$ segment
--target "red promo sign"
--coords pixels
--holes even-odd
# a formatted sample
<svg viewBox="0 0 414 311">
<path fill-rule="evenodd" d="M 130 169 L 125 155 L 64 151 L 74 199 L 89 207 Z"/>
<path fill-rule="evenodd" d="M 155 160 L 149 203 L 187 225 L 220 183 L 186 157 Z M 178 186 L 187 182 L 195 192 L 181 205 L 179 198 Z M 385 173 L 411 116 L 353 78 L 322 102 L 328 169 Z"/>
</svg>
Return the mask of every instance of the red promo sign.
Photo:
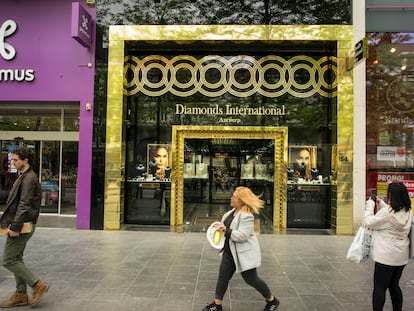
<svg viewBox="0 0 414 311">
<path fill-rule="evenodd" d="M 392 172 L 377 172 L 377 182 L 387 182 L 389 183 L 393 181 L 397 181 L 414 180 L 414 173 L 410 173 Z"/>
<path fill-rule="evenodd" d="M 413 208 L 414 206 L 414 180 L 405 180 L 401 182 L 406 186 L 406 187 L 408 191 L 411 200 L 411 204 Z"/>
<path fill-rule="evenodd" d="M 404 183 L 408 189 L 413 207 L 414 205 L 414 173 L 389 172 L 377 172 L 377 182 L 376 187 L 378 196 L 385 201 L 387 200 L 387 192 L 388 184 L 392 182 L 398 181 Z"/>
</svg>

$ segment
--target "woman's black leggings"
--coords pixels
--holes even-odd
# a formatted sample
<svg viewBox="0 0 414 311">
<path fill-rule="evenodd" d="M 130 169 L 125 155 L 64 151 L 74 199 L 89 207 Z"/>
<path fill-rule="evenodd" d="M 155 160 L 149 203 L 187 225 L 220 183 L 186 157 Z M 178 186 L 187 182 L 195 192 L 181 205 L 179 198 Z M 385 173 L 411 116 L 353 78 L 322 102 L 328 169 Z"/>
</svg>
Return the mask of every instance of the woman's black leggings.
<svg viewBox="0 0 414 311">
<path fill-rule="evenodd" d="M 227 251 L 223 251 L 222 258 L 219 270 L 219 274 L 216 286 L 215 299 L 222 300 L 228 287 L 228 284 L 234 273 L 236 268 L 232 255 Z M 241 274 L 245 282 L 256 289 L 266 299 L 270 298 L 271 294 L 270 290 L 265 282 L 258 276 L 256 268 L 250 270 L 244 271 Z"/>
<path fill-rule="evenodd" d="M 405 265 L 401 266 L 390 266 L 382 264 L 375 262 L 374 281 L 374 287 L 372 299 L 373 307 L 373 311 L 382 311 L 384 306 L 386 294 L 386 290 L 389 289 L 390 294 L 393 308 L 393 311 L 402 311 L 403 297 L 402 292 L 399 285 L 399 281 L 401 277 Z"/>
</svg>

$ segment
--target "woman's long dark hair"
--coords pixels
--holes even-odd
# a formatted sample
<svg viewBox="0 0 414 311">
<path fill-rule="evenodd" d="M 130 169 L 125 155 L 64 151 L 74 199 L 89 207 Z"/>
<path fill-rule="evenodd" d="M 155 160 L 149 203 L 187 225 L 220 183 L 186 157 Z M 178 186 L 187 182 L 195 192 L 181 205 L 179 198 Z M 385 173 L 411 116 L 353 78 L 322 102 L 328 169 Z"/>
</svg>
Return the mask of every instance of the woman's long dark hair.
<svg viewBox="0 0 414 311">
<path fill-rule="evenodd" d="M 401 210 L 402 209 L 406 209 L 404 210 L 409 211 L 411 208 L 411 202 L 408 191 L 406 187 L 403 183 L 397 182 L 393 182 L 388 185 L 388 196 L 390 205 L 395 212 L 397 212 Z"/>
</svg>

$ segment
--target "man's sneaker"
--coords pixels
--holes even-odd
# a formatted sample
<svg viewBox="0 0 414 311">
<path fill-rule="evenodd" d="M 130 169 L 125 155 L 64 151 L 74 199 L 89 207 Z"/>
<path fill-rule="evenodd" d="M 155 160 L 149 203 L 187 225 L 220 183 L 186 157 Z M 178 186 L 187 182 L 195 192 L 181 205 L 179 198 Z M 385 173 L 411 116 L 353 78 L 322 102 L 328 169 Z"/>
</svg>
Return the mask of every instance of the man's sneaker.
<svg viewBox="0 0 414 311">
<path fill-rule="evenodd" d="M 280 302 L 275 296 L 273 300 L 274 301 L 268 302 L 267 302 L 265 307 L 263 311 L 275 311 L 278 307 L 280 303 Z"/>
<path fill-rule="evenodd" d="M 222 311 L 223 309 L 222 310 L 222 305 L 218 305 L 214 302 L 212 302 L 212 303 L 208 305 L 204 308 L 203 309 L 202 311 Z"/>
</svg>

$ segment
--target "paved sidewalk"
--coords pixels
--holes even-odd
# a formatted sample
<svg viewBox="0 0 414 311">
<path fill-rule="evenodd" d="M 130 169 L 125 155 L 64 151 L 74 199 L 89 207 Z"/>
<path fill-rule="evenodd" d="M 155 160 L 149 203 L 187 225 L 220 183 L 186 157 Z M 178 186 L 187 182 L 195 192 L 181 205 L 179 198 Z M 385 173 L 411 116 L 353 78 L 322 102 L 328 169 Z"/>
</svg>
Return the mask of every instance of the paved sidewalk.
<svg viewBox="0 0 414 311">
<path fill-rule="evenodd" d="M 133 231 L 84 231 L 60 228 L 41 228 L 37 230 L 26 250 L 26 263 L 44 279 L 51 282 L 51 288 L 36 309 L 40 310 L 67 311 L 97 310 L 102 311 L 166 311 L 199 311 L 213 299 L 219 261 L 218 251 L 210 247 L 203 233 L 188 233 Z M 324 311 L 346 310 L 363 311 L 371 310 L 370 303 L 371 299 L 373 262 L 354 264 L 347 261 L 344 256 L 353 237 L 348 236 L 281 234 L 262 234 L 260 238 L 263 262 L 259 272 L 282 302 L 278 310 L 301 311 L 307 310 Z M 224 305 L 224 311 L 262 311 L 265 302 L 256 291 L 245 284 L 239 274 L 231 281 Z M 402 284 L 405 299 L 403 311 L 414 310 L 414 262 L 410 262 L 403 275 Z M 14 291 L 14 279 L 6 269 L 0 267 L 0 299 L 8 298 Z M 389 295 L 385 310 L 391 310 Z M 4 241 L 0 240 L 0 255 L 2 254 Z M 28 307 L 20 307 L 16 310 L 34 310 Z"/>
</svg>

